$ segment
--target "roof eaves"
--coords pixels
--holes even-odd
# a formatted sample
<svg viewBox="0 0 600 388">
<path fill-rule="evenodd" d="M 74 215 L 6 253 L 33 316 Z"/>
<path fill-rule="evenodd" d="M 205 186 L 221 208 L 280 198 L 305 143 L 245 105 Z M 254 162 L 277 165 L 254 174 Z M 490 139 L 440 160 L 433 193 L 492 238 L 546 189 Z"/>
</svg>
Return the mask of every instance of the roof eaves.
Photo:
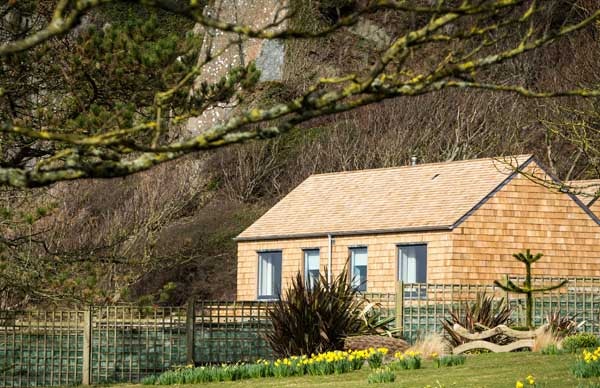
<svg viewBox="0 0 600 388">
<path fill-rule="evenodd" d="M 364 235 L 402 233 L 438 231 L 449 231 L 453 229 L 453 225 L 443 225 L 439 226 L 424 226 L 412 227 L 368 230 L 346 231 L 342 231 L 326 233 L 322 232 L 316 233 L 292 234 L 274 235 L 261 236 L 237 237 L 232 240 L 237 242 L 260 241 L 275 240 L 294 239 L 319 238 L 328 237 L 329 235 L 338 237 Z"/>
<path fill-rule="evenodd" d="M 489 193 L 484 197 L 468 211 L 463 215 L 452 225 L 452 229 L 456 228 L 461 224 L 477 210 L 482 206 L 499 191 L 511 181 L 521 170 L 529 165 L 532 161 L 536 160 L 534 156 L 530 155 L 524 162 L 519 165 L 515 171 L 514 171 L 497 186 Z"/>
<path fill-rule="evenodd" d="M 565 194 L 569 195 L 584 211 L 594 221 L 600 226 L 600 219 L 593 212 L 590 208 L 594 201 L 591 202 L 587 205 L 582 202 L 574 193 L 570 192 L 566 192 Z M 542 164 L 536 160 L 537 163 L 544 172 L 553 179 L 554 183 L 561 186 L 562 182 Z"/>
<path fill-rule="evenodd" d="M 589 207 L 592 205 L 593 201 L 587 205 L 582 202 L 574 193 L 570 192 L 566 192 L 565 194 L 569 195 L 584 211 L 594 221 L 600 226 L 600 219 L 593 213 Z M 534 159 L 538 166 L 552 179 L 555 184 L 559 185 L 559 186 L 563 184 L 561 180 L 546 168 L 546 166 L 541 163 L 535 157 Z"/>
</svg>

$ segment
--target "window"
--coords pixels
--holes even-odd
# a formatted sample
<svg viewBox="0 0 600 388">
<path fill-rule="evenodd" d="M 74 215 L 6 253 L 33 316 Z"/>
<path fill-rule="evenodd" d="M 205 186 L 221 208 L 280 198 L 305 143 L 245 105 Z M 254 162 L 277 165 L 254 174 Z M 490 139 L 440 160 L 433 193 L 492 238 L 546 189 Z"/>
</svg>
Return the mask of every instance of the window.
<svg viewBox="0 0 600 388">
<path fill-rule="evenodd" d="M 399 270 L 398 279 L 408 283 L 426 283 L 427 267 L 427 245 L 423 244 L 419 245 L 406 245 L 398 247 L 398 266 Z"/>
<path fill-rule="evenodd" d="M 280 297 L 281 289 L 281 281 L 282 255 L 281 251 L 265 251 L 258 254 L 259 259 L 258 278 L 258 299 L 277 299 Z"/>
<path fill-rule="evenodd" d="M 367 260 L 368 262 L 367 247 L 357 247 L 355 248 L 350 248 L 351 256 L 351 266 L 350 270 L 351 282 L 352 286 L 358 291 L 362 292 L 366 292 L 367 288 Z"/>
<path fill-rule="evenodd" d="M 312 290 L 317 282 L 320 280 L 320 253 L 319 249 L 305 249 L 304 252 L 304 278 L 306 283 L 306 287 Z"/>
</svg>

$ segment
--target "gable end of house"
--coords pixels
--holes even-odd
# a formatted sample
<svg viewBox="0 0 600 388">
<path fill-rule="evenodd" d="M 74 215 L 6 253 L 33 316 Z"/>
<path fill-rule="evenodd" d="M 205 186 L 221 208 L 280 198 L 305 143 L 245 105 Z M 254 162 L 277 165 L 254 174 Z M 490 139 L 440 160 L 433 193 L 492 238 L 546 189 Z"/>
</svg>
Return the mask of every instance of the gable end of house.
<svg viewBox="0 0 600 388">
<path fill-rule="evenodd" d="M 487 202 L 498 192 L 508 184 L 513 178 L 519 174 L 522 169 L 528 166 L 531 162 L 535 160 L 534 156 L 532 154 L 527 160 L 519 165 L 516 170 L 512 172 L 509 176 L 484 197 L 467 212 L 456 221 L 451 227 L 451 229 L 457 228 L 482 206 Z"/>
<path fill-rule="evenodd" d="M 561 180 L 556 177 L 550 170 L 533 155 L 515 169 L 517 170 L 512 173 L 502 182 L 471 209 L 455 222 L 451 227 L 451 229 L 457 228 L 482 206 L 492 198 L 497 193 L 501 190 L 526 168 L 533 163 L 546 175 L 551 178 L 553 183 L 559 186 L 562 184 Z M 567 191 L 566 194 L 592 219 L 596 224 L 600 226 L 600 218 L 590 209 L 593 204 L 598 198 L 596 198 L 586 206 L 576 194 Z"/>
</svg>

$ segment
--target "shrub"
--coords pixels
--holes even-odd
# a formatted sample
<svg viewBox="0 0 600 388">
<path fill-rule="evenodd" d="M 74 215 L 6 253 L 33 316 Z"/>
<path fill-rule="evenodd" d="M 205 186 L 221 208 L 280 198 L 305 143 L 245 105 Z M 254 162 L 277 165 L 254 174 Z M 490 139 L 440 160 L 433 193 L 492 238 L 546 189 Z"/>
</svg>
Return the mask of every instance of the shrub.
<svg viewBox="0 0 600 388">
<path fill-rule="evenodd" d="M 367 380 L 368 384 L 377 383 L 387 383 L 394 382 L 396 377 L 393 371 L 388 368 L 378 369 L 368 375 Z"/>
<path fill-rule="evenodd" d="M 592 334 L 588 333 L 581 333 L 566 337 L 563 341 L 563 348 L 567 351 L 573 353 L 577 352 L 581 349 L 590 348 L 594 348 L 600 346 L 600 342 L 596 336 Z"/>
<path fill-rule="evenodd" d="M 365 320 L 364 313 L 365 300 L 357 297 L 357 290 L 349 283 L 346 268 L 333 281 L 331 285 L 327 287 L 327 280 L 323 275 L 314 285 L 312 289 L 307 288 L 301 274 L 297 274 L 281 299 L 275 303 L 269 311 L 269 315 L 272 325 L 265 338 L 275 353 L 280 357 L 288 357 L 295 354 L 303 355 L 318 354 L 333 350 L 341 350 L 344 346 L 344 340 L 347 336 L 361 334 L 376 334 L 382 331 L 382 326 L 387 324 L 389 320 Z"/>
<path fill-rule="evenodd" d="M 502 324 L 507 325 L 511 324 L 510 317 L 513 308 L 505 304 L 503 298 L 496 302 L 492 296 L 487 297 L 485 293 L 478 293 L 475 301 L 470 304 L 466 301 L 462 310 L 457 311 L 453 310 L 449 312 L 450 318 L 441 320 L 448 342 L 454 347 L 460 345 L 468 341 L 455 332 L 453 328 L 454 324 L 459 324 L 471 333 L 483 331 L 487 329 L 495 327 Z M 497 335 L 488 339 L 488 341 L 499 344 L 507 344 L 511 339 L 503 335 Z"/>
<path fill-rule="evenodd" d="M 561 341 L 557 334 L 550 329 L 544 331 L 535 337 L 534 344 L 532 350 L 535 351 L 542 351 L 549 348 L 554 347 L 558 349 Z"/>
</svg>

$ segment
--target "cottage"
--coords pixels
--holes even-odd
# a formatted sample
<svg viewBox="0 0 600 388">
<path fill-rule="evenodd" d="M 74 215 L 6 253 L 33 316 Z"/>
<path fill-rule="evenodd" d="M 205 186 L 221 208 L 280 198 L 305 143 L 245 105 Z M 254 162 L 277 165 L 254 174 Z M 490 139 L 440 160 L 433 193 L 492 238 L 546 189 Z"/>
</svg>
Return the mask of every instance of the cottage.
<svg viewBox="0 0 600 388">
<path fill-rule="evenodd" d="M 504 158 L 493 158 L 358 171 L 314 175 L 309 177 L 237 237 L 238 257 L 237 296 L 239 300 L 271 299 L 276 297 L 298 271 L 302 272 L 309 285 L 320 272 L 334 277 L 347 263 L 353 283 L 359 290 L 367 292 L 393 292 L 396 281 L 439 283 L 490 283 L 506 274 L 522 274 L 522 268 L 510 255 L 527 248 L 546 255 L 536 266 L 536 273 L 552 276 L 600 276 L 600 221 L 576 195 L 547 188 L 534 181 L 554 179 L 531 154 Z"/>
</svg>

